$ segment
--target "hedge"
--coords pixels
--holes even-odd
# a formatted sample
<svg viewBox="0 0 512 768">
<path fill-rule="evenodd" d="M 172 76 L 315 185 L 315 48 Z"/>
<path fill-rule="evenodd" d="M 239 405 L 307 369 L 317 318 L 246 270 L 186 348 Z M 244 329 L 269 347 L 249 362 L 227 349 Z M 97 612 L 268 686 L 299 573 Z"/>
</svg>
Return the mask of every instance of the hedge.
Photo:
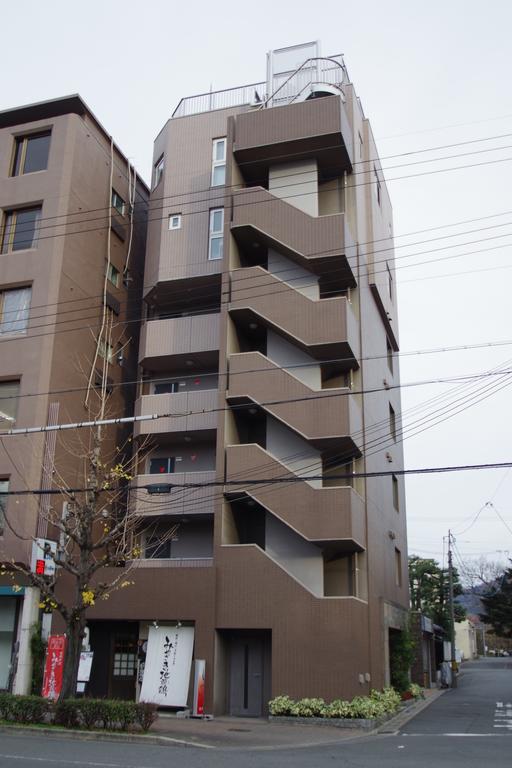
<svg viewBox="0 0 512 768">
<path fill-rule="evenodd" d="M 296 701 L 285 695 L 276 697 L 269 702 L 269 711 L 271 715 L 277 716 L 335 718 L 364 719 L 372 719 L 396 712 L 401 705 L 401 695 L 391 688 L 386 688 L 382 691 L 372 690 L 369 696 L 359 696 L 349 701 L 338 699 L 326 704 L 323 698 L 306 698 Z"/>
<path fill-rule="evenodd" d="M 44 698 L 33 696 L 20 696 L 7 693 L 0 693 L 0 720 L 16 723 L 58 725 L 69 728 L 77 728 L 115 730 L 127 730 L 137 724 L 144 731 L 148 731 L 158 717 L 156 704 L 144 702 L 137 703 L 130 701 L 83 698 L 79 699 L 68 699 L 54 703 Z"/>
</svg>

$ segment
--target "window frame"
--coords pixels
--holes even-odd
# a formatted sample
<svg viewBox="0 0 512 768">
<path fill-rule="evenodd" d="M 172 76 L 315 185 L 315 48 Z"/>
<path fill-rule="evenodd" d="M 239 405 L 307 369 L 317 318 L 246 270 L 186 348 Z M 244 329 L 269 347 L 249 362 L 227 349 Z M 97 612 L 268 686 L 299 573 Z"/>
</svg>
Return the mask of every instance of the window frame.
<svg viewBox="0 0 512 768">
<path fill-rule="evenodd" d="M 398 477 L 394 474 L 391 475 L 392 481 L 392 494 L 393 506 L 398 514 L 400 510 L 399 493 L 399 488 Z"/>
<path fill-rule="evenodd" d="M 164 456 L 160 457 L 154 456 L 148 458 L 148 474 L 152 475 L 171 474 L 175 474 L 176 456 Z M 151 472 L 151 465 L 153 461 L 158 462 L 167 462 L 167 472 Z"/>
<path fill-rule="evenodd" d="M 17 423 L 21 383 L 21 378 L 19 378 L 0 380 L 0 429 L 10 429 Z M 8 385 L 17 385 L 17 390 L 14 396 L 15 400 L 13 412 L 14 416 L 6 412 L 3 404 L 3 400 L 6 397 L 12 398 L 13 396 L 9 395 L 2 397 L 1 390 L 3 385 L 10 386 Z M 5 419 L 1 417 L 5 415 Z"/>
<path fill-rule="evenodd" d="M 7 506 L 8 501 L 8 497 L 4 496 L 4 494 L 8 493 L 9 489 L 10 477 L 0 477 L 0 536 L 2 536 L 4 532 L 5 526 L 5 514 Z"/>
<path fill-rule="evenodd" d="M 392 303 L 393 301 L 393 276 L 388 262 L 386 262 L 387 275 L 388 279 L 388 289 L 390 300 Z"/>
<path fill-rule="evenodd" d="M 393 348 L 390 341 L 388 336 L 386 336 L 386 345 L 387 359 L 387 363 L 389 371 L 393 374 L 394 370 L 393 359 Z"/>
<path fill-rule="evenodd" d="M 389 427 L 391 436 L 395 443 L 397 440 L 397 433 L 396 416 L 396 412 L 390 402 L 389 405 Z"/>
<path fill-rule="evenodd" d="M 154 164 L 153 169 L 153 183 L 152 190 L 156 189 L 160 182 L 163 176 L 165 167 L 165 155 L 163 152 L 158 159 Z"/>
<path fill-rule="evenodd" d="M 50 128 L 46 130 L 39 131 L 32 133 L 19 135 L 14 137 L 14 149 L 12 159 L 10 177 L 16 177 L 33 173 L 41 172 L 47 170 L 50 150 L 51 138 L 52 132 Z M 45 167 L 31 171 L 25 171 L 29 142 L 32 140 L 46 137 L 49 138 Z M 19 153 L 21 156 L 18 163 L 18 159 Z"/>
<path fill-rule="evenodd" d="M 402 578 L 402 554 L 399 548 L 395 547 L 394 550 L 395 574 L 395 585 L 401 589 L 403 581 Z"/>
<path fill-rule="evenodd" d="M 3 209 L 2 224 L 0 228 L 0 254 L 4 255 L 20 251 L 36 249 L 39 233 L 39 222 L 41 218 L 42 210 L 42 205 L 32 205 L 26 207 Z M 25 241 L 22 248 L 13 248 L 17 230 L 18 218 L 19 214 L 27 211 L 35 211 L 39 212 L 34 221 L 34 228 L 31 242 L 29 246 L 25 245 Z"/>
<path fill-rule="evenodd" d="M 212 140 L 212 161 L 210 187 L 214 187 L 225 186 L 226 180 L 226 168 L 227 146 L 227 137 L 220 137 Z M 224 168 L 224 174 L 222 182 L 218 183 L 214 183 L 215 171 L 220 168 Z M 219 145 L 223 145 L 223 157 L 219 160 L 216 156 L 216 150 Z"/>
<path fill-rule="evenodd" d="M 179 380 L 175 379 L 171 379 L 167 381 L 160 381 L 152 382 L 152 386 L 153 392 L 151 393 L 158 396 L 160 395 L 175 394 L 180 392 L 180 385 Z M 171 391 L 165 392 L 156 392 L 157 387 L 164 387 L 168 386 L 172 387 Z"/>
<path fill-rule="evenodd" d="M 32 293 L 32 285 L 24 286 L 18 286 L 5 289 L 0 288 L 0 337 L 4 335 L 19 335 L 27 333 L 30 314 L 30 309 Z M 26 309 L 22 309 L 10 310 L 19 313 L 26 313 L 26 316 L 19 320 L 9 320 L 5 321 L 3 315 L 4 313 L 4 309 L 5 295 L 17 291 L 26 291 L 29 295 L 27 307 Z M 24 326 L 20 329 L 6 330 L 1 330 L 4 323 L 10 324 L 23 322 Z"/>
<path fill-rule="evenodd" d="M 209 209 L 209 230 L 208 253 L 208 261 L 221 261 L 224 256 L 223 242 L 224 238 L 224 208 L 222 207 Z M 221 240 L 221 255 L 217 257 L 212 255 L 212 243 L 217 240 Z M 215 218 L 215 214 L 221 211 L 221 229 L 217 230 L 213 229 Z"/>
<path fill-rule="evenodd" d="M 121 274 L 120 272 L 110 260 L 110 262 L 106 261 L 106 275 L 107 279 L 115 288 L 119 288 L 119 281 Z M 115 271 L 115 275 L 113 274 Z"/>
<path fill-rule="evenodd" d="M 119 215 L 124 216 L 126 211 L 126 202 L 118 192 L 112 187 L 111 196 L 111 207 L 114 208 Z"/>
<path fill-rule="evenodd" d="M 175 213 L 169 215 L 168 227 L 169 231 L 172 231 L 181 229 L 182 221 L 182 214 L 180 213 Z M 175 227 L 172 223 L 173 219 L 177 219 L 177 224 Z"/>
<path fill-rule="evenodd" d="M 375 188 L 376 197 L 379 207 L 381 206 L 382 197 L 381 182 L 377 168 L 374 164 L 374 171 L 375 181 L 374 181 L 376 189 Z"/>
</svg>

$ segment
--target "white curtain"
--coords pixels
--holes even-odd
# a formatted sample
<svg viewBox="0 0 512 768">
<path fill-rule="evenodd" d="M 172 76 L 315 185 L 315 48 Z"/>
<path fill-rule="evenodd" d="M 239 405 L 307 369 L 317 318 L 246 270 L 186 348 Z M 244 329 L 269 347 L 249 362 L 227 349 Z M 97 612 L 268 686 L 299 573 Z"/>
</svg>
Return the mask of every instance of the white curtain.
<svg viewBox="0 0 512 768">
<path fill-rule="evenodd" d="M 29 311 L 31 296 L 31 287 L 22 288 L 5 291 L 2 295 L 2 308 L 0 320 L 0 334 L 15 333 L 22 333 L 26 331 L 28 323 Z"/>
</svg>

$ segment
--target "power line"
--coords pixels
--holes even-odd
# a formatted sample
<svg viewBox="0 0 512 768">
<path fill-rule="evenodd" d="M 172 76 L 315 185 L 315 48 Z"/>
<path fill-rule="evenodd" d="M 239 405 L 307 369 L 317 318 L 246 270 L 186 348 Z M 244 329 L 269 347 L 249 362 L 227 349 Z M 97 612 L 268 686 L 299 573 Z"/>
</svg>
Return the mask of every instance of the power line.
<svg viewBox="0 0 512 768">
<path fill-rule="evenodd" d="M 387 477 L 395 475 L 413 475 L 432 474 L 493 469 L 502 469 L 512 467 L 512 462 L 491 462 L 480 464 L 467 464 L 451 466 L 429 467 L 410 469 L 397 469 L 384 471 L 350 473 L 349 477 L 354 479 L 359 478 Z M 280 478 L 251 479 L 223 481 L 219 480 L 194 483 L 190 482 L 184 483 L 167 483 L 166 485 L 177 488 L 199 488 L 217 486 L 273 484 L 292 484 L 298 482 L 306 482 L 314 480 L 324 480 L 323 475 L 312 475 L 303 477 L 299 476 Z M 0 496 L 10 496 L 15 495 L 20 496 L 32 494 L 39 495 L 44 493 L 55 494 L 83 493 L 93 491 L 110 492 L 106 490 L 88 487 L 44 490 L 38 489 L 32 489 L 16 491 L 1 491 Z M 333 479 L 347 480 L 347 474 L 329 476 Z M 128 489 L 148 489 L 148 485 L 141 486 L 128 486 Z M 149 484 L 150 488 L 156 484 Z"/>
</svg>

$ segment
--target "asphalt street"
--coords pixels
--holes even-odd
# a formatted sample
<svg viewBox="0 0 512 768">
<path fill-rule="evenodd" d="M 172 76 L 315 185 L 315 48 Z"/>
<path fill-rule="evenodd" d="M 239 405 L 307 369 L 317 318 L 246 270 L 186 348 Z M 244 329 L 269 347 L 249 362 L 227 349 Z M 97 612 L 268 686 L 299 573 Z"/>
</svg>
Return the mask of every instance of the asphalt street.
<svg viewBox="0 0 512 768">
<path fill-rule="evenodd" d="M 448 691 L 397 731 L 347 739 L 338 743 L 298 748 L 199 748 L 195 746 L 155 746 L 138 743 L 112 742 L 99 740 L 89 741 L 31 734 L 0 733 L 0 767 L 13 768 L 162 768 L 177 764 L 182 768 L 238 768 L 242 763 L 245 768 L 322 768 L 336 765 L 349 768 L 429 768 L 436 767 L 465 768 L 491 763 L 494 768 L 509 768 L 512 764 L 512 659 L 487 659 L 466 664 L 457 689 Z M 303 743 L 307 741 L 307 727 L 298 728 L 297 741 Z"/>
</svg>

